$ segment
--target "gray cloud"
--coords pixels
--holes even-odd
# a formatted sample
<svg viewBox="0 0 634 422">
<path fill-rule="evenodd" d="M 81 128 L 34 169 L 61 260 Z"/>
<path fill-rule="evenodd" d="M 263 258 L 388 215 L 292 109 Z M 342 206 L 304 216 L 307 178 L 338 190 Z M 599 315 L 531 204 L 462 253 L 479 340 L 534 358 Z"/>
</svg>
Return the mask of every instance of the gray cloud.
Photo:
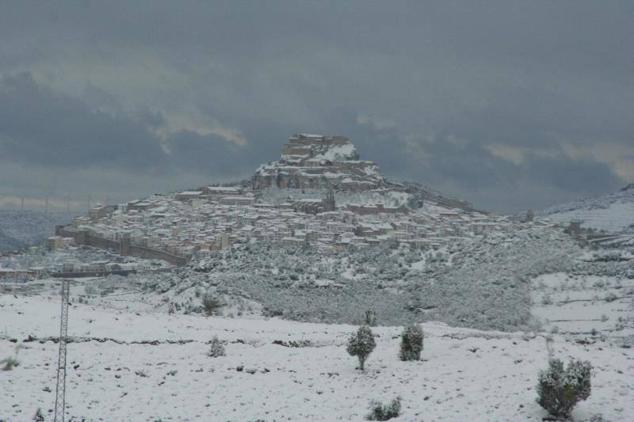
<svg viewBox="0 0 634 422">
<path fill-rule="evenodd" d="M 0 161 L 18 162 L 41 174 L 56 174 L 45 187 L 23 174 L 9 184 L 16 190 L 39 192 L 54 190 L 83 191 L 87 189 L 71 176 L 70 162 L 81 162 L 98 191 L 124 192 L 119 176 L 143 174 L 126 188 L 129 196 L 179 185 L 247 176 L 259 162 L 275 159 L 286 136 L 301 130 L 346 134 L 354 140 L 364 157 L 378 161 L 385 173 L 396 178 L 412 179 L 470 200 L 483 208 L 509 210 L 537 207 L 583 195 L 609 191 L 634 178 L 634 122 L 632 118 L 634 57 L 629 51 L 634 40 L 634 7 L 631 2 L 559 1 L 496 1 L 485 4 L 452 0 L 439 2 L 216 2 L 7 2 L 0 17 L 0 75 L 5 75 L 0 86 Z"/>
<path fill-rule="evenodd" d="M 22 73 L 16 76 L 6 77 L 0 80 L 0 151 L 3 157 L 36 165 L 78 167 L 98 165 L 134 169 L 160 168 L 163 159 L 158 140 L 148 131 L 148 121 L 133 119 L 129 116 L 115 115 L 91 109 L 80 100 L 56 94 L 34 82 L 30 74 Z"/>
</svg>

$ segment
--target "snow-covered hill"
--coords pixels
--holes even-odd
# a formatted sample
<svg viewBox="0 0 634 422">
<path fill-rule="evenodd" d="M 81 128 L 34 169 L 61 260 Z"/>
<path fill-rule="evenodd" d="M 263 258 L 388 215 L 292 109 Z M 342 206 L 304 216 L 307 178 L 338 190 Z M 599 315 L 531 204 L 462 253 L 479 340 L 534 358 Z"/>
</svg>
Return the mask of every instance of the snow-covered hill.
<svg viewBox="0 0 634 422">
<path fill-rule="evenodd" d="M 272 247 L 268 245 L 253 244 L 212 255 L 175 272 L 152 275 L 130 275 L 128 282 L 137 282 L 147 294 L 139 300 L 145 303 L 154 303 L 165 311 L 172 305 L 180 312 L 202 312 L 200 296 L 208 291 L 229 303 L 241 303 L 242 299 L 259 304 L 265 314 L 306 321 L 353 323 L 369 308 L 376 311 L 382 324 L 394 324 L 412 321 L 440 320 L 451 324 L 483 329 L 516 330 L 530 325 L 530 302 L 529 281 L 532 276 L 555 271 L 567 271 L 573 264 L 573 256 L 582 254 L 579 247 L 567 234 L 544 227 L 525 227 L 505 234 L 501 232 L 483 239 L 453 239 L 452 244 L 444 248 L 424 250 L 389 245 L 345 250 L 337 253 L 327 254 L 310 249 Z"/>
<path fill-rule="evenodd" d="M 442 420 L 455 421 L 540 420 L 546 413 L 535 403 L 537 374 L 550 357 L 589 359 L 595 366 L 592 396 L 574 411 L 575 421 L 626 421 L 633 420 L 634 268 L 633 231 L 607 237 L 613 248 L 592 250 L 568 231 L 541 218 L 522 220 L 482 213 L 418 185 L 386 181 L 371 162 L 362 162 L 348 139 L 304 134 L 290 139 L 279 161 L 258 170 L 251 183 L 229 186 L 205 186 L 196 190 L 156 196 L 118 206 L 98 206 L 57 233 L 75 239 L 56 251 L 33 249 L 28 254 L 3 256 L 0 267 L 19 270 L 119 266 L 153 257 L 187 257 L 178 267 L 136 265 L 137 274 L 82 278 L 71 283 L 68 414 L 77 420 L 199 420 L 258 421 L 301 420 L 364 420 L 371 400 L 389 402 L 399 395 L 403 405 L 400 421 Z M 0 421 L 30 420 L 39 406 L 49 417 L 54 398 L 59 302 L 59 281 L 45 278 L 17 283 L 18 277 L 0 279 L 0 361 L 14 355 L 20 364 L 10 371 L 0 371 Z M 618 193 L 550 209 L 545 213 L 554 221 L 584 220 L 584 226 L 618 232 L 634 227 L 634 185 Z M 53 219 L 0 212 L 0 242 L 25 244 L 41 241 L 52 231 Z M 346 340 L 370 309 L 376 313 L 376 347 L 363 374 L 345 351 Z M 422 362 L 406 363 L 397 359 L 398 339 L 403 323 L 423 323 L 426 336 Z M 206 354 L 213 335 L 225 343 L 228 355 L 212 359 Z"/>
<path fill-rule="evenodd" d="M 610 233 L 615 233 L 625 231 L 630 231 L 634 232 L 634 184 L 630 184 L 619 191 L 615 193 L 597 197 L 583 199 L 569 203 L 552 207 L 545 210 L 540 213 L 554 221 L 567 223 L 573 221 L 581 222 L 582 227 L 589 228 Z"/>
</svg>

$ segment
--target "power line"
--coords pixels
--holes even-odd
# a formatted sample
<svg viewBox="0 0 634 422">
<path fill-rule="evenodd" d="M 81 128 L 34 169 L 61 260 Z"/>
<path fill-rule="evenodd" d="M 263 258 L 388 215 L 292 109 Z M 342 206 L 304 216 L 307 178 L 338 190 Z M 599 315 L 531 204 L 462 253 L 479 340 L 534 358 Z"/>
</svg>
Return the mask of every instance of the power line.
<svg viewBox="0 0 634 422">
<path fill-rule="evenodd" d="M 65 414 L 65 397 L 66 375 L 67 336 L 68 326 L 69 294 L 70 280 L 63 278 L 61 293 L 61 309 L 58 364 L 57 371 L 56 395 L 54 419 L 55 422 L 64 422 Z"/>
</svg>

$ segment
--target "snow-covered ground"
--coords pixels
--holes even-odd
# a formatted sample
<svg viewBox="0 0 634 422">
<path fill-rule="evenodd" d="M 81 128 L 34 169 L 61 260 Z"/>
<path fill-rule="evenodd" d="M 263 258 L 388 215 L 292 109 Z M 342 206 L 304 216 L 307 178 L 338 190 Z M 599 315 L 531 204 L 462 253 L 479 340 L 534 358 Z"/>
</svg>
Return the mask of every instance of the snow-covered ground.
<svg viewBox="0 0 634 422">
<path fill-rule="evenodd" d="M 533 314 L 541 320 L 544 330 L 566 334 L 596 335 L 601 334 L 607 336 L 620 343 L 624 342 L 629 343 L 634 336 L 634 279 L 619 277 L 588 275 L 572 275 L 565 273 L 552 273 L 538 276 L 532 281 Z"/>
<path fill-rule="evenodd" d="M 374 327 L 378 346 L 368 360 L 365 373 L 355 369 L 356 361 L 345 352 L 345 342 L 356 326 L 303 323 L 279 320 L 230 319 L 117 310 L 81 304 L 74 300 L 70 312 L 69 334 L 77 339 L 68 346 L 68 417 L 113 421 L 147 420 L 262 421 L 363 420 L 373 399 L 386 402 L 400 395 L 404 406 L 399 421 L 497 421 L 540 420 L 546 413 L 535 403 L 537 372 L 546 366 L 549 353 L 545 336 L 454 328 L 438 323 L 424 323 L 425 345 L 421 362 L 400 362 L 397 357 L 400 327 Z M 17 353 L 20 365 L 10 371 L 0 371 L 0 420 L 29 421 L 39 406 L 49 418 L 54 402 L 57 345 L 51 341 L 25 341 L 28 337 L 43 338 L 58 335 L 59 297 L 45 293 L 35 296 L 6 294 L 0 297 L 0 359 Z M 555 357 L 589 359 L 595 366 L 592 395 L 572 412 L 578 422 L 599 414 L 608 421 L 626 421 L 634 419 L 634 352 L 600 342 L 581 345 L 554 334 L 550 349 Z M 215 335 L 226 342 L 226 357 L 207 357 L 208 341 Z M 272 343 L 276 341 L 309 341 L 309 346 L 296 348 Z M 158 340 L 158 344 L 142 344 L 137 342 Z"/>
</svg>

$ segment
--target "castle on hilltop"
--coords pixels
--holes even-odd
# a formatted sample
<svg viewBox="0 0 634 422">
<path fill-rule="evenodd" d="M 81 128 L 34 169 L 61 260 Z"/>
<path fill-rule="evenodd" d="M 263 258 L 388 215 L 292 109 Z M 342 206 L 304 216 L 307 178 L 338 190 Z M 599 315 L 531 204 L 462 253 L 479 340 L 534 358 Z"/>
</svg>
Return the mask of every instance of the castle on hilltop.
<svg viewBox="0 0 634 422">
<path fill-rule="evenodd" d="M 291 136 L 288 142 L 283 146 L 280 160 L 260 166 L 251 180 L 254 191 L 274 187 L 286 189 L 290 188 L 303 189 L 333 189 L 359 192 L 375 189 L 382 186 L 385 182 L 375 162 L 361 160 L 355 147 L 348 138 L 341 136 L 327 136 L 301 133 Z"/>
</svg>

